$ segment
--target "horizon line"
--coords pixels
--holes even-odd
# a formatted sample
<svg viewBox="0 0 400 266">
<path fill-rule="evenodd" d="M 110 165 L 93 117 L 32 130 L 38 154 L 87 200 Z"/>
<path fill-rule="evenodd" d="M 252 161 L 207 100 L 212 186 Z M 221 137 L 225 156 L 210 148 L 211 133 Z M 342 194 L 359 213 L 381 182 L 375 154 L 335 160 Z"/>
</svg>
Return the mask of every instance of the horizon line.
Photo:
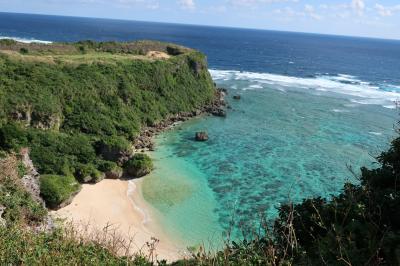
<svg viewBox="0 0 400 266">
<path fill-rule="evenodd" d="M 0 11 L 0 14 L 11 14 L 26 15 L 47 16 L 62 17 L 71 18 L 94 19 L 110 20 L 119 21 L 132 22 L 151 23 L 168 24 L 172 25 L 189 26 L 203 27 L 218 28 L 232 29 L 261 31 L 280 32 L 286 33 L 301 34 L 318 35 L 335 37 L 354 38 L 367 39 L 399 42 L 400 38 L 389 38 L 370 36 L 358 35 L 360 36 L 353 35 L 339 34 L 335 34 L 315 32 L 292 31 L 288 30 L 281 30 L 262 28 L 245 27 L 229 26 L 216 25 L 202 24 L 196 24 L 175 22 L 157 21 L 138 20 L 132 19 L 122 19 L 107 17 L 86 16 L 64 15 L 54 14 L 36 13 L 14 12 Z"/>
</svg>

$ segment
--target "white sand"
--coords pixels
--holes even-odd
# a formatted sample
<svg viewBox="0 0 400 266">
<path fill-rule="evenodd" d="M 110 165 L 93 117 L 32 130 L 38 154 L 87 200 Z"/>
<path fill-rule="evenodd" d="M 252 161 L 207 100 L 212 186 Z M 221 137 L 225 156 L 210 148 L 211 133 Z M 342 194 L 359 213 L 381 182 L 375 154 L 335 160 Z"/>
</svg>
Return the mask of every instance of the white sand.
<svg viewBox="0 0 400 266">
<path fill-rule="evenodd" d="M 94 185 L 83 185 L 82 189 L 79 193 L 73 200 L 71 204 L 53 213 L 55 217 L 63 218 L 75 224 L 89 224 L 98 230 L 102 230 L 106 226 L 111 224 L 113 228 L 117 228 L 117 232 L 128 240 L 134 237 L 131 251 L 135 252 L 142 251 L 145 255 L 149 254 L 146 242 L 150 242 L 153 236 L 161 241 L 157 244 L 156 251 L 157 259 L 165 259 L 170 262 L 184 257 L 184 249 L 178 248 L 174 242 L 167 238 L 160 227 L 152 217 L 150 207 L 141 194 L 141 180 L 130 181 L 118 180 L 104 180 L 99 183 Z"/>
</svg>

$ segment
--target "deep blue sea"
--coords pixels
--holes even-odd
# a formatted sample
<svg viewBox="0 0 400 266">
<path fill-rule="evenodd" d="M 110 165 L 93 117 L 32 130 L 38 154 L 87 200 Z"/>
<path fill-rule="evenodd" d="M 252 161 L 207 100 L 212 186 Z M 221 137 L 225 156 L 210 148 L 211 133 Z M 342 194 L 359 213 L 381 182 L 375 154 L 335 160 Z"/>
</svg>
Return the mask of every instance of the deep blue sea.
<svg viewBox="0 0 400 266">
<path fill-rule="evenodd" d="M 396 101 L 400 99 L 400 41 L 271 31 L 112 20 L 0 13 L 0 36 L 16 38 L 25 41 L 74 41 L 90 39 L 99 41 L 151 39 L 172 42 L 199 49 L 207 55 L 211 74 L 218 85 L 227 88 L 229 93 L 227 99 L 232 107 L 226 118 L 207 117 L 195 119 L 157 137 L 158 149 L 152 155 L 156 162 L 156 170 L 143 180 L 143 196 L 155 209 L 167 234 L 178 236 L 185 245 L 194 245 L 218 238 L 233 226 L 234 232 L 244 224 L 258 223 L 260 215 L 266 215 L 269 220 L 276 217 L 277 209 L 282 203 L 293 201 L 297 202 L 307 197 L 316 196 L 328 197 L 339 192 L 346 181 L 357 182 L 357 178 L 350 172 L 349 167 L 357 173 L 360 166 L 374 167 L 374 157 L 387 147 L 390 140 L 394 138 L 397 118 Z M 203 143 L 192 142 L 194 131 L 207 130 L 210 136 L 210 141 Z M 232 100 L 232 94 L 243 97 L 240 101 Z M 232 226 L 231 220 L 239 222 Z"/>
</svg>

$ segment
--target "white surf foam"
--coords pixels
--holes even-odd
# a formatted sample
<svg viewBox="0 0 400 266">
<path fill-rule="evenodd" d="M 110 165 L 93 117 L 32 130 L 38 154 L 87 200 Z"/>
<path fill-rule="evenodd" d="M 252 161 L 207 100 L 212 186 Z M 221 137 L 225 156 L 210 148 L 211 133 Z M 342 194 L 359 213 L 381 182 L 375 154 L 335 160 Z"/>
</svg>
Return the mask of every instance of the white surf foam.
<svg viewBox="0 0 400 266">
<path fill-rule="evenodd" d="M 142 223 L 144 226 L 150 222 L 151 221 L 146 211 L 139 207 L 138 204 L 135 203 L 132 197 L 133 194 L 136 193 L 137 187 L 134 180 L 132 180 L 128 182 L 128 186 L 127 195 L 131 203 L 134 208 L 143 218 Z"/>
<path fill-rule="evenodd" d="M 330 111 L 337 113 L 345 113 L 350 112 L 348 110 L 340 109 L 333 109 Z"/>
<path fill-rule="evenodd" d="M 230 70 L 209 70 L 215 81 L 222 80 L 234 80 L 247 81 L 253 83 L 250 87 L 254 88 L 255 85 L 265 84 L 274 85 L 282 87 L 289 87 L 293 89 L 310 89 L 316 91 L 334 93 L 351 96 L 351 102 L 359 104 L 368 104 L 381 105 L 387 108 L 395 108 L 395 104 L 400 98 L 400 92 L 394 91 L 388 91 L 368 82 L 360 80 L 354 76 L 344 74 L 334 75 L 325 74 L 314 77 L 307 77 L 305 78 L 266 73 L 245 72 Z M 396 85 L 389 85 L 395 87 L 399 87 Z"/>
<path fill-rule="evenodd" d="M 17 37 L 1 36 L 0 35 L 0 40 L 3 39 L 10 39 L 18 42 L 25 43 L 35 43 L 46 44 L 50 44 L 54 42 L 49 41 L 33 39 L 29 39 Z"/>
<path fill-rule="evenodd" d="M 371 131 L 371 132 L 368 133 L 370 134 L 378 136 L 381 136 L 382 134 L 382 132 L 375 132 Z"/>
<path fill-rule="evenodd" d="M 257 84 L 254 84 L 249 86 L 251 88 L 258 89 L 262 89 L 263 87 L 261 85 Z"/>
</svg>

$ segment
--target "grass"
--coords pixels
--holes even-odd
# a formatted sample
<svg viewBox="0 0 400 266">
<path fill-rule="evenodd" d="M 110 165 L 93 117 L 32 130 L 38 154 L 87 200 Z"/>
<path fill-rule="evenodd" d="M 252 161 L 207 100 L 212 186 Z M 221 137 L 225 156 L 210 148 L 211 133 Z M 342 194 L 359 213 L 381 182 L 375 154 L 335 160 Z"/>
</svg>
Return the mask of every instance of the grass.
<svg viewBox="0 0 400 266">
<path fill-rule="evenodd" d="M 121 54 L 113 54 L 105 52 L 94 52 L 82 54 L 56 55 L 30 55 L 27 53 L 23 53 L 15 51 L 7 50 L 0 50 L 0 53 L 6 55 L 9 59 L 14 60 L 19 62 L 34 63 L 61 64 L 66 64 L 71 65 L 78 66 L 82 64 L 116 64 L 121 62 L 128 63 L 134 60 L 140 60 L 152 62 L 158 60 L 164 60 L 153 57 L 145 55 Z"/>
</svg>

